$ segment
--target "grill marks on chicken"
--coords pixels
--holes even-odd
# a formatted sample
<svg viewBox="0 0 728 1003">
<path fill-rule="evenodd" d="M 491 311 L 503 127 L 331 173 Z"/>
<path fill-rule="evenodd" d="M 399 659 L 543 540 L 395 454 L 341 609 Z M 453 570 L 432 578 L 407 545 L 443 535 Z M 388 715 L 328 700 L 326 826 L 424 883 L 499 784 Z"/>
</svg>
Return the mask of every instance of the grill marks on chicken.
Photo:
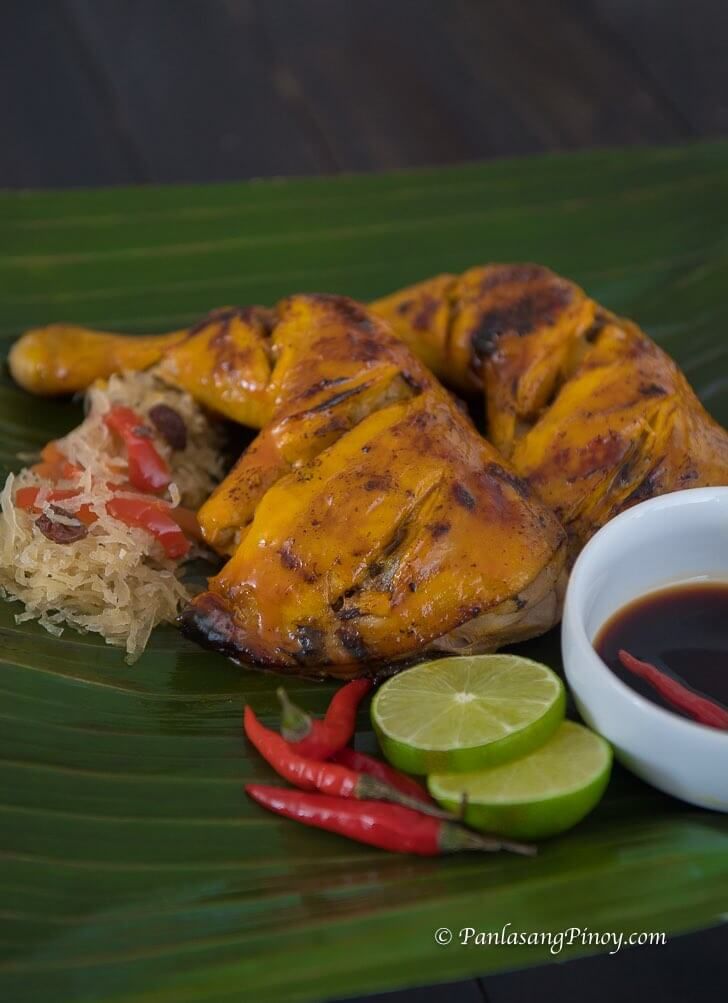
<svg viewBox="0 0 728 1003">
<path fill-rule="evenodd" d="M 156 372 L 164 381 L 189 392 L 195 400 L 214 411 L 240 424 L 258 427 L 269 419 L 272 409 L 268 391 L 272 367 L 269 334 L 273 321 L 271 312 L 260 307 L 239 308 L 226 307 L 213 311 L 190 329 L 183 338 L 166 347 L 157 361 Z"/>
<path fill-rule="evenodd" d="M 641 500 L 686 487 L 728 484 L 728 435 L 705 411 L 676 364 L 635 325 L 602 309 L 573 284 L 536 265 L 493 265 L 470 270 L 460 277 L 441 276 L 372 305 L 409 345 L 421 340 L 441 353 L 435 366 L 460 387 L 481 385 L 486 392 L 487 436 L 533 490 L 556 514 L 568 531 L 570 555 L 573 559 L 590 536 L 613 516 Z M 437 318 L 437 325 L 422 330 L 414 321 L 426 315 Z"/>
<path fill-rule="evenodd" d="M 565 332 L 586 330 L 594 317 L 594 304 L 576 286 L 538 264 L 477 266 L 460 276 L 444 275 L 423 282 L 372 303 L 371 310 L 388 322 L 397 335 L 447 383 L 462 391 L 479 391 L 483 386 L 482 362 L 498 352 L 503 335 L 527 336 L 541 366 L 553 366 L 549 352 L 560 347 Z M 525 383 L 521 389 L 522 405 L 531 409 L 541 407 L 542 401 L 532 399 L 532 388 Z"/>
<path fill-rule="evenodd" d="M 29 332 L 11 349 L 10 364 L 14 377 L 32 392 L 55 393 L 84 388 L 97 377 L 122 368 L 155 366 L 161 375 L 219 413 L 264 431 L 206 512 L 210 539 L 217 548 L 230 553 L 246 533 L 260 499 L 285 473 L 331 447 L 370 413 L 422 392 L 412 365 L 381 355 L 375 317 L 383 319 L 409 349 L 430 370 L 460 392 L 486 391 L 488 438 L 566 525 L 573 557 L 597 528 L 624 508 L 652 496 L 685 487 L 728 483 L 728 435 L 706 413 L 675 364 L 635 325 L 602 309 L 574 284 L 537 264 L 504 264 L 473 268 L 460 275 L 441 275 L 374 302 L 368 314 L 351 302 L 339 315 L 359 331 L 356 337 L 337 331 L 327 343 L 317 335 L 318 353 L 335 361 L 328 368 L 317 366 L 315 381 L 286 362 L 303 351 L 296 335 L 288 340 L 270 312 L 261 308 L 216 310 L 190 331 L 134 339 L 59 325 Z"/>
<path fill-rule="evenodd" d="M 283 301 L 271 339 L 277 407 L 272 420 L 198 515 L 206 536 L 233 552 L 231 560 L 181 618 L 190 635 L 241 660 L 296 671 L 350 675 L 430 649 L 487 650 L 550 627 L 559 615 L 565 555 L 564 534 L 557 522 L 476 431 L 445 390 L 386 327 L 364 309 L 341 297 L 302 296 Z"/>
<path fill-rule="evenodd" d="M 527 429 L 500 444 L 514 465 L 563 522 L 569 534 L 571 552 L 575 556 L 589 537 L 613 516 L 641 500 L 687 487 L 728 483 L 728 434 L 708 416 L 677 366 L 632 323 L 602 313 L 600 328 L 577 362 L 565 372 L 553 402 Z M 497 370 L 489 379 L 498 380 Z"/>
<path fill-rule="evenodd" d="M 275 415 L 199 512 L 208 542 L 222 552 L 233 553 L 265 493 L 288 473 L 307 465 L 313 471 L 316 458 L 370 415 L 419 392 L 423 371 L 401 343 L 388 334 L 386 346 L 379 343 L 383 331 L 374 329 L 367 311 L 348 300 L 330 300 L 324 297 L 294 297 L 279 307 L 279 321 L 270 342 L 271 356 L 275 361 L 268 389 Z M 334 312 L 330 302 L 347 305 Z"/>
</svg>

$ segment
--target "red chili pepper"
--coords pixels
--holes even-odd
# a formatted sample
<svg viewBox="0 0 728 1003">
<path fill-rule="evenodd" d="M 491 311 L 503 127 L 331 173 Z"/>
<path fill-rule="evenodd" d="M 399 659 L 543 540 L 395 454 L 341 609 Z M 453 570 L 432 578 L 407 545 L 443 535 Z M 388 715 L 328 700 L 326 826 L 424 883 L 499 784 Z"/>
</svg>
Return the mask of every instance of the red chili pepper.
<svg viewBox="0 0 728 1003">
<path fill-rule="evenodd" d="M 283 736 L 299 754 L 316 759 L 327 759 L 350 742 L 354 734 L 357 710 L 362 699 L 371 688 L 371 681 L 367 679 L 356 679 L 339 688 L 332 698 L 323 720 L 313 718 L 291 701 L 282 686 L 276 691 L 282 706 L 281 732 Z"/>
<path fill-rule="evenodd" d="M 386 783 L 400 791 L 426 804 L 434 804 L 433 800 L 425 789 L 419 782 L 378 759 L 347 747 L 330 757 L 332 761 L 360 773 L 366 773 Z"/>
<path fill-rule="evenodd" d="M 405 794 L 386 783 L 368 774 L 360 774 L 344 766 L 304 757 L 295 752 L 282 736 L 266 727 L 258 720 L 249 704 L 244 710 L 244 730 L 247 737 L 262 756 L 280 776 L 301 789 L 361 800 L 369 799 L 389 801 L 415 808 L 441 818 L 452 816 Z"/>
<path fill-rule="evenodd" d="M 625 668 L 646 681 L 670 704 L 692 717 L 695 721 L 717 729 L 728 730 L 728 709 L 716 702 L 699 694 L 663 672 L 651 663 L 639 660 L 621 648 L 618 653 L 618 657 Z"/>
<path fill-rule="evenodd" d="M 251 784 L 245 787 L 246 793 L 259 804 L 277 814 L 314 827 L 337 833 L 361 843 L 396 852 L 431 856 L 462 850 L 496 851 L 503 849 L 530 855 L 536 852 L 536 847 L 480 836 L 456 824 L 432 817 L 403 806 L 372 801 L 354 803 L 344 798 L 321 795 L 263 785 Z"/>
<path fill-rule="evenodd" d="M 132 409 L 124 406 L 114 406 L 104 416 L 104 424 L 120 438 L 126 447 L 130 482 L 136 489 L 152 492 L 160 492 L 171 482 L 171 473 L 168 465 L 159 453 L 151 440 L 152 433 L 142 417 Z"/>
<path fill-rule="evenodd" d="M 130 526 L 135 526 L 147 531 L 161 544 L 167 556 L 173 559 L 178 559 L 186 555 L 190 548 L 190 543 L 171 514 L 169 507 L 156 500 L 115 497 L 107 502 L 106 508 L 109 515 Z"/>
</svg>

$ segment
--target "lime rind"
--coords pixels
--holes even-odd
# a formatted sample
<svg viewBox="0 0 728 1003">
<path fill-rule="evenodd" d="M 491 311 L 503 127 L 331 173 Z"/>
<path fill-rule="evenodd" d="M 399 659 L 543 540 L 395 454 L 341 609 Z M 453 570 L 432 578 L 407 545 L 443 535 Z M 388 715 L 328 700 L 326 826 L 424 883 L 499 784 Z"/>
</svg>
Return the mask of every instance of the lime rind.
<svg viewBox="0 0 728 1003">
<path fill-rule="evenodd" d="M 454 811 L 460 810 L 465 796 L 464 822 L 479 830 L 521 839 L 541 839 L 566 831 L 584 818 L 599 802 L 609 782 L 613 757 L 610 745 L 600 736 L 573 722 L 565 721 L 544 745 L 523 758 L 497 767 L 464 773 L 433 774 L 428 781 L 429 792 L 442 806 Z"/>
<path fill-rule="evenodd" d="M 565 709 L 565 689 L 559 677 L 544 665 L 514 655 L 483 655 L 447 658 L 417 666 L 388 681 L 375 695 L 371 708 L 372 722 L 384 754 L 395 766 L 408 772 L 420 774 L 436 771 L 465 771 L 498 764 L 526 754 L 545 742 L 563 720 Z"/>
</svg>

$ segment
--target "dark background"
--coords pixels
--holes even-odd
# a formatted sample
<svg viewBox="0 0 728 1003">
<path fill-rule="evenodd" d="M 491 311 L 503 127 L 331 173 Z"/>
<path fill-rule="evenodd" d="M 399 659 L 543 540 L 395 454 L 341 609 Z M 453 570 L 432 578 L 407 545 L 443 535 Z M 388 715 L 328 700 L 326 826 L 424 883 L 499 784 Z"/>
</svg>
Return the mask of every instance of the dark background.
<svg viewBox="0 0 728 1003">
<path fill-rule="evenodd" d="M 510 155 L 614 145 L 679 143 L 728 133 L 728 0 L 47 0 L 0 0 L 0 187 L 64 187 L 156 182 L 190 182 L 404 168 Z M 376 997 L 394 1003 L 512 1003 L 535 1000 L 556 1003 L 635 1001 L 657 996 L 663 1003 L 717 1003 L 726 999 L 728 939 L 725 927 L 672 940 L 669 944 L 479 980 Z"/>
<path fill-rule="evenodd" d="M 617 144 L 674 143 L 728 132 L 728 16 L 726 0 L 46 0 L 2 0 L 0 7 L 0 186 L 24 187 L 223 180 L 261 176 L 365 171 L 453 163 L 469 159 Z"/>
</svg>

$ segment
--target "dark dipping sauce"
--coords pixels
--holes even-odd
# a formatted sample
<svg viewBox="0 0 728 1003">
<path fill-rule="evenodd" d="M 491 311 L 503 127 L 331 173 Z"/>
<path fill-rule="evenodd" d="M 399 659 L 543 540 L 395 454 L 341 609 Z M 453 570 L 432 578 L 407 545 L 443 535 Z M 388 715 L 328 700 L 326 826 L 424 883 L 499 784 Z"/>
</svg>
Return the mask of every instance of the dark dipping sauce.
<svg viewBox="0 0 728 1003">
<path fill-rule="evenodd" d="M 728 583 L 679 585 L 648 594 L 624 607 L 611 617 L 601 628 L 594 641 L 594 648 L 616 676 L 632 689 L 651 701 L 690 720 L 690 716 L 666 701 L 649 683 L 626 669 L 619 660 L 618 651 L 622 648 L 637 658 L 651 663 L 666 674 L 700 694 L 728 708 Z"/>
</svg>

